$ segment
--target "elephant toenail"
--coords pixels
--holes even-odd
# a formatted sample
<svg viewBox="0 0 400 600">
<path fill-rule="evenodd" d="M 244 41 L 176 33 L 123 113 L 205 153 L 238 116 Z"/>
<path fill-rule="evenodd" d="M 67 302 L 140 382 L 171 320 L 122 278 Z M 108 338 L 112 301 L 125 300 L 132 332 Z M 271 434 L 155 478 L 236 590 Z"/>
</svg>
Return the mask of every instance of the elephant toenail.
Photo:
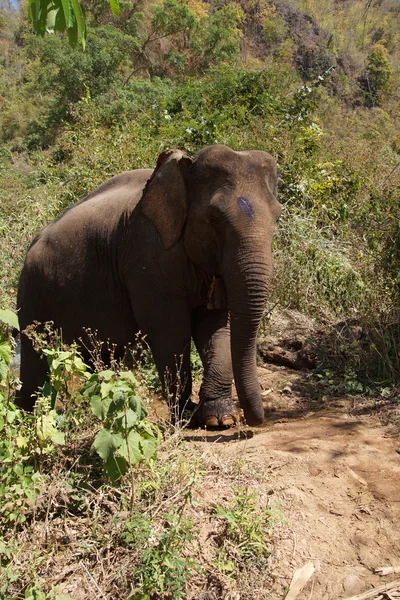
<svg viewBox="0 0 400 600">
<path fill-rule="evenodd" d="M 211 415 L 207 417 L 205 421 L 205 426 L 208 427 L 218 427 L 219 424 L 218 419 L 215 415 Z"/>
<path fill-rule="evenodd" d="M 220 425 L 226 427 L 228 427 L 234 425 L 236 422 L 235 416 L 226 414 L 224 415 L 222 415 L 220 419 Z"/>
</svg>

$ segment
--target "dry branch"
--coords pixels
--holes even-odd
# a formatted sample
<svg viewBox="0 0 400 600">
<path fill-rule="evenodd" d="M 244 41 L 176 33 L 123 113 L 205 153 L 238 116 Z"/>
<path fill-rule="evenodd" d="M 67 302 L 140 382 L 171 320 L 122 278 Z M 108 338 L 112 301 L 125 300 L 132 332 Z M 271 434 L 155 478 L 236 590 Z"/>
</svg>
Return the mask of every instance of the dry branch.
<svg viewBox="0 0 400 600">
<path fill-rule="evenodd" d="M 400 588 L 400 580 L 397 580 L 390 583 L 387 583 L 383 585 L 358 595 L 346 598 L 345 600 L 365 600 L 372 599 L 379 595 L 379 594 L 383 593 Z"/>
<path fill-rule="evenodd" d="M 348 466 L 347 469 L 350 475 L 362 485 L 366 487 L 368 487 L 368 483 L 350 468 Z"/>
<path fill-rule="evenodd" d="M 389 567 L 385 567 L 377 568 L 375 569 L 375 573 L 377 573 L 381 576 L 387 576 L 385 575 L 400 573 L 400 564 L 399 566 Z"/>
</svg>

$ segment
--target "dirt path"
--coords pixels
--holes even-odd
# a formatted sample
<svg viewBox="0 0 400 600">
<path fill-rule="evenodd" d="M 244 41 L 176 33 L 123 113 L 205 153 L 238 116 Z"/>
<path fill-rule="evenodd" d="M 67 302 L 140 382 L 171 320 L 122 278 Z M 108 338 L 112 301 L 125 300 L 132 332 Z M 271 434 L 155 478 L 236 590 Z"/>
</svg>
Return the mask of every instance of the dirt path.
<svg viewBox="0 0 400 600">
<path fill-rule="evenodd" d="M 265 472 L 268 485 L 273 491 L 272 503 L 278 505 L 288 525 L 275 529 L 276 543 L 271 562 L 272 584 L 270 590 L 259 597 L 277 600 L 285 597 L 294 572 L 311 560 L 316 571 L 297 600 L 334 600 L 352 596 L 400 578 L 400 574 L 381 577 L 374 573 L 375 568 L 400 565 L 400 441 L 393 427 L 385 425 L 368 411 L 363 411 L 354 399 L 329 400 L 304 396 L 305 373 L 269 365 L 259 368 L 259 379 L 264 390 L 265 406 L 272 412 L 264 428 L 245 433 L 231 430 L 220 434 L 199 431 L 191 438 L 201 446 L 214 444 L 214 450 L 221 460 L 245 459 L 247 473 Z M 393 598 L 376 594 L 376 598 Z"/>
</svg>

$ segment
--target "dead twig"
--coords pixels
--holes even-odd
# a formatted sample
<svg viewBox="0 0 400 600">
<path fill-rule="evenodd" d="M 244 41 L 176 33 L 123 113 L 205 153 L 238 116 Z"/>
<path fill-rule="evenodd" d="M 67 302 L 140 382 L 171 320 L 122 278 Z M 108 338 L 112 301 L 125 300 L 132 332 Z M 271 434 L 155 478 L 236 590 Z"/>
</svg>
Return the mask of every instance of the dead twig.
<svg viewBox="0 0 400 600">
<path fill-rule="evenodd" d="M 390 583 L 387 583 L 383 585 L 358 595 L 346 598 L 345 600 L 365 600 L 372 599 L 382 593 L 388 592 L 397 588 L 400 588 L 400 580 L 397 580 Z"/>
<path fill-rule="evenodd" d="M 100 595 L 103 600 L 107 600 L 106 596 L 104 594 L 88 570 L 85 564 L 84 564 L 82 560 L 79 564 L 84 570 L 89 579 L 94 587 L 96 588 Z"/>
<path fill-rule="evenodd" d="M 352 477 L 362 485 L 366 487 L 368 487 L 368 483 L 350 468 L 348 467 L 347 466 L 347 470 Z"/>
<path fill-rule="evenodd" d="M 381 576 L 387 576 L 385 575 L 400 573 L 400 564 L 399 566 L 389 567 L 385 567 L 377 568 L 375 569 L 375 573 L 377 573 Z"/>
</svg>

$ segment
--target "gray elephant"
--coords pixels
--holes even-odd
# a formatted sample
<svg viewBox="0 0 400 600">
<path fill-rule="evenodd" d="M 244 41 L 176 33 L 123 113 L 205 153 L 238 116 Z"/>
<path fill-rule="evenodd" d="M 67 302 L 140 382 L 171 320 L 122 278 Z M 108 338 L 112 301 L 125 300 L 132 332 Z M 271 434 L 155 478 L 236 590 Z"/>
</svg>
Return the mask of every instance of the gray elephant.
<svg viewBox="0 0 400 600">
<path fill-rule="evenodd" d="M 197 420 L 208 426 L 229 426 L 237 420 L 237 409 L 231 398 L 233 376 L 244 415 L 248 425 L 261 425 L 264 415 L 256 369 L 256 337 L 267 296 L 272 266 L 271 245 L 275 224 L 281 213 L 281 206 L 276 198 L 277 179 L 276 164 L 271 155 L 261 151 L 234 151 L 222 144 L 204 148 L 192 159 L 177 150 L 162 152 L 155 170 L 141 169 L 117 175 L 92 192 L 46 227 L 29 248 L 19 282 L 18 305 L 21 331 L 33 322 L 53 321 L 55 326 L 62 329 L 64 342 L 82 339 L 84 352 L 86 328 L 98 331 L 98 339 L 114 343 L 118 355 L 136 339 L 138 332 L 145 335 L 164 385 L 172 395 L 177 394 L 181 411 L 191 396 L 190 343 L 194 340 L 204 366 Z M 47 362 L 34 350 L 28 336 L 22 335 L 21 364 L 22 387 L 17 402 L 28 411 L 33 408 L 35 391 L 47 378 Z"/>
</svg>

